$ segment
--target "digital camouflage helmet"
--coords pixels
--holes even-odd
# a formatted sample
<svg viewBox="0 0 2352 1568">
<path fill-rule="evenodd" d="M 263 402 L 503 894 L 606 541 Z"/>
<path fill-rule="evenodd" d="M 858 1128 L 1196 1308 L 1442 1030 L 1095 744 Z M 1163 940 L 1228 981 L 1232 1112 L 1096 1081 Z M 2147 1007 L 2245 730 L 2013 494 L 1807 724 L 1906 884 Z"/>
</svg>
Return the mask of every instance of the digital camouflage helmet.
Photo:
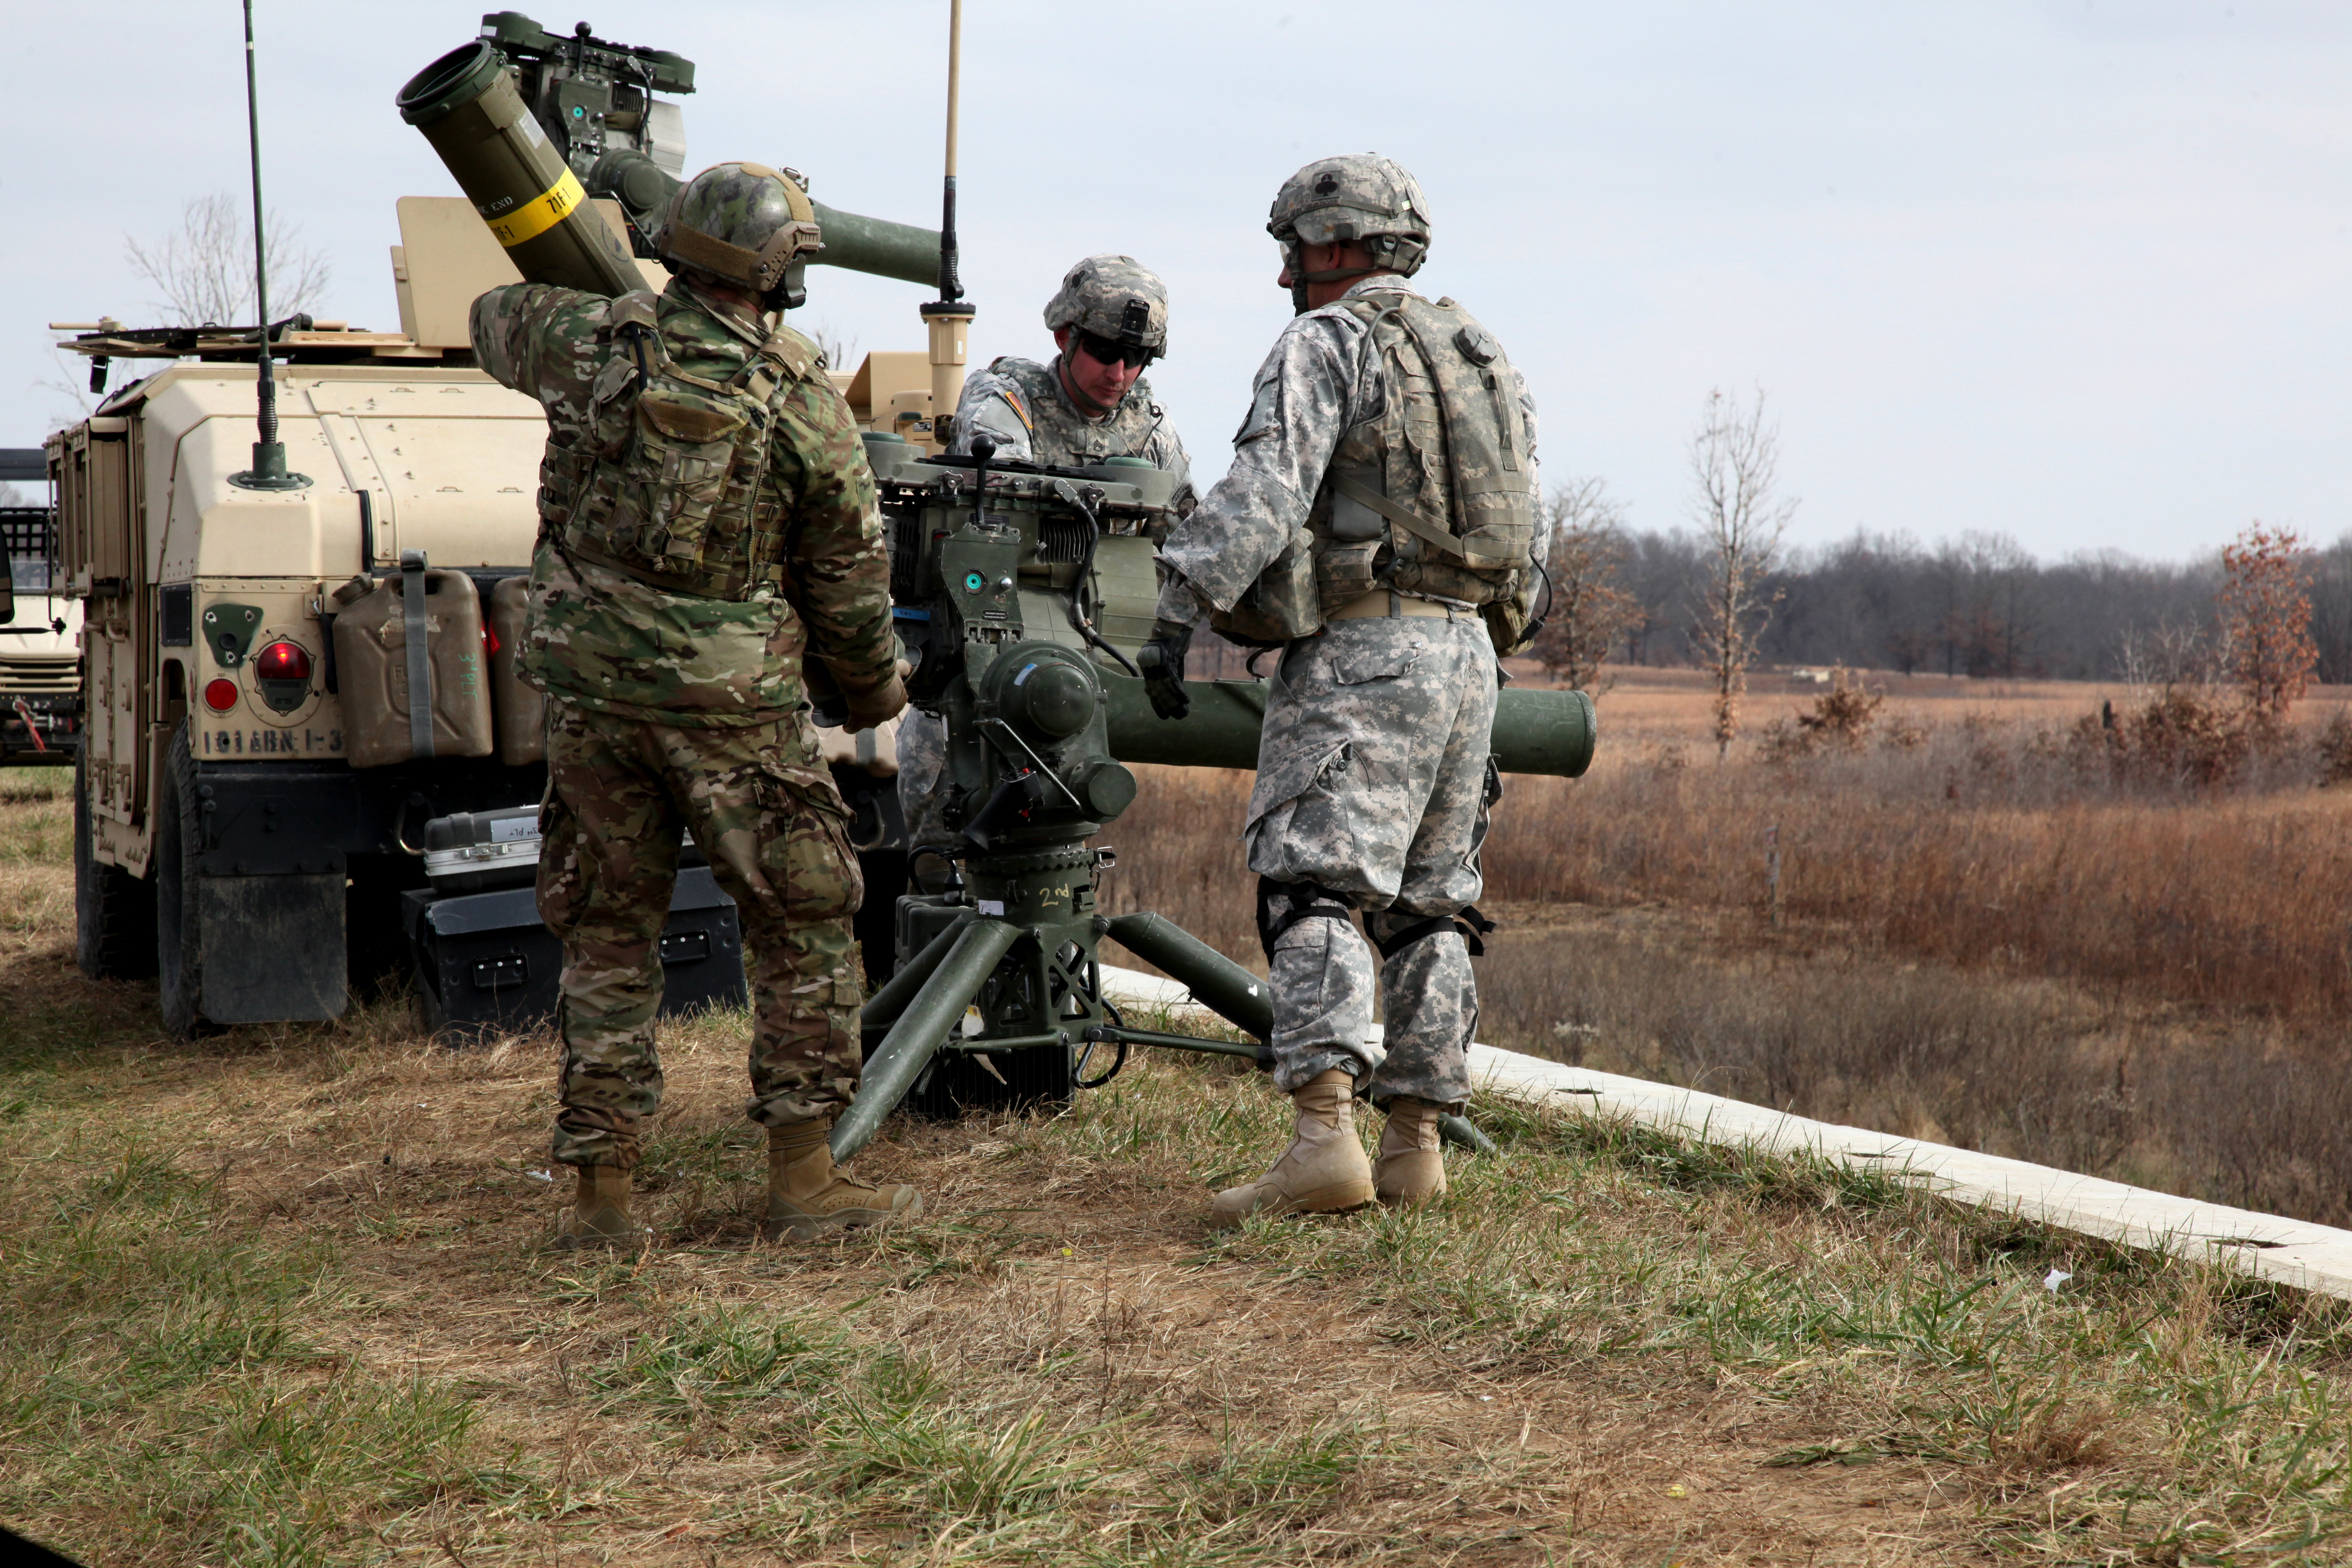
<svg viewBox="0 0 2352 1568">
<path fill-rule="evenodd" d="M 1390 272 L 1410 277 L 1418 270 L 1426 254 L 1431 227 L 1426 201 L 1416 180 L 1396 162 L 1372 153 L 1320 159 L 1304 167 L 1284 183 L 1272 205 L 1267 229 L 1280 246 L 1291 278 L 1295 308 L 1306 311 L 1306 285 Z M 1375 264 L 1365 268 L 1306 271 L 1300 253 L 1303 245 L 1361 244 Z"/>
<path fill-rule="evenodd" d="M 768 310 L 796 309 L 805 302 L 804 267 L 822 246 L 821 231 L 802 175 L 744 161 L 712 165 L 677 191 L 663 219 L 657 248 L 663 261 L 759 293 Z"/>
<path fill-rule="evenodd" d="M 1043 314 L 1049 331 L 1069 327 L 1110 343 L 1145 350 L 1153 360 L 1165 354 L 1169 310 L 1164 284 L 1158 276 L 1128 256 L 1105 254 L 1086 258 L 1071 268 Z"/>
</svg>

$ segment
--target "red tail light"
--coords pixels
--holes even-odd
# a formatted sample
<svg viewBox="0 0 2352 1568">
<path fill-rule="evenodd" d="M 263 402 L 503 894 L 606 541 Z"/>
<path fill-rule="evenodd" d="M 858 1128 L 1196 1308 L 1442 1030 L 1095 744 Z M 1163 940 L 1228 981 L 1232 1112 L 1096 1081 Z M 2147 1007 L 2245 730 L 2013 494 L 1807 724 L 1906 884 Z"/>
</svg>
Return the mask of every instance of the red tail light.
<svg viewBox="0 0 2352 1568">
<path fill-rule="evenodd" d="M 238 689 L 233 681 L 224 678 L 212 679 L 205 688 L 205 700 L 209 707 L 218 711 L 226 711 L 235 707 L 238 700 Z"/>
<path fill-rule="evenodd" d="M 298 645 L 283 640 L 269 644 L 255 658 L 255 671 L 257 679 L 265 680 L 309 680 L 311 673 L 311 662 L 309 653 Z"/>
</svg>

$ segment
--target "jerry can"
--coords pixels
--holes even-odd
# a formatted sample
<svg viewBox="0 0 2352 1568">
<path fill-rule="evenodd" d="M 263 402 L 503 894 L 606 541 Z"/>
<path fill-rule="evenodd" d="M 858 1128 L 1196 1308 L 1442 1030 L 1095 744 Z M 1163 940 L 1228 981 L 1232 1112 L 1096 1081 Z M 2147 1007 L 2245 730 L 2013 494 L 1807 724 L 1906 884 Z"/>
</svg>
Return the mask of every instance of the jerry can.
<svg viewBox="0 0 2352 1568">
<path fill-rule="evenodd" d="M 545 707 L 543 694 L 522 678 L 520 659 L 529 600 L 530 578 L 519 575 L 499 580 L 490 595 L 489 666 L 498 762 L 514 767 L 541 762 L 545 755 Z"/>
<path fill-rule="evenodd" d="M 340 606 L 333 630 L 347 761 L 355 768 L 383 766 L 423 757 L 484 757 L 493 752 L 493 723 L 480 598 L 470 577 L 459 571 L 426 570 L 423 552 L 403 552 L 402 574 L 378 583 L 356 576 L 333 595 Z"/>
</svg>

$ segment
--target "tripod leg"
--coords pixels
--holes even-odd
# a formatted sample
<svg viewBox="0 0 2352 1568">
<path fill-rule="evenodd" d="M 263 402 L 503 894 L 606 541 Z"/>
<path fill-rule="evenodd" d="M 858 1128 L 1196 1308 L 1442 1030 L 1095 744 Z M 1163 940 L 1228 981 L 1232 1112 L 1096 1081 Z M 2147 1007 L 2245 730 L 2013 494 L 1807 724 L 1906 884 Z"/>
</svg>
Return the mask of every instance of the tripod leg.
<svg viewBox="0 0 2352 1568">
<path fill-rule="evenodd" d="M 863 1027 L 869 1033 L 894 1023 L 951 951 L 955 940 L 976 916 L 969 911 L 961 914 L 897 971 L 866 1003 L 860 1016 Z"/>
<path fill-rule="evenodd" d="M 1465 1117 L 1446 1114 L 1439 1119 L 1439 1132 L 1443 1142 L 1479 1154 L 1490 1154 L 1496 1152 L 1496 1145 Z"/>
<path fill-rule="evenodd" d="M 1273 1026 L 1271 998 L 1265 982 L 1163 917 L 1152 912 L 1127 914 L 1097 924 L 1098 929 L 1190 988 L 1199 1002 L 1245 1032 L 1269 1040 Z"/>
<path fill-rule="evenodd" d="M 862 1147 L 902 1100 L 1003 954 L 1025 933 L 1025 928 L 992 919 L 975 921 L 957 933 L 953 947 L 899 1016 L 865 1068 L 858 1095 L 833 1129 L 831 1145 L 835 1160 L 847 1160 Z"/>
</svg>

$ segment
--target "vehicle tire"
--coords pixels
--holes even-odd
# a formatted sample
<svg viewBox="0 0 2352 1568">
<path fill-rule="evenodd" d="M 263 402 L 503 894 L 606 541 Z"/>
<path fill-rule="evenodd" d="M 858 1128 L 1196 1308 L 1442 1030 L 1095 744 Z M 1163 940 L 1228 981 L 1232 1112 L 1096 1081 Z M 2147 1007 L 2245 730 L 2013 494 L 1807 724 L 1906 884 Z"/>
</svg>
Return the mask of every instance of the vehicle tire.
<svg viewBox="0 0 2352 1568">
<path fill-rule="evenodd" d="M 194 770 L 184 723 L 174 734 L 156 791 L 157 837 L 153 861 L 155 898 L 155 949 L 159 1006 L 164 1029 L 173 1039 L 184 1041 L 212 1030 L 200 1010 L 203 975 L 202 928 L 195 898 L 204 837 Z"/>
<path fill-rule="evenodd" d="M 90 812 L 87 757 L 78 754 L 75 766 L 73 834 L 76 920 L 76 961 L 82 972 L 93 979 L 144 979 L 155 974 L 155 885 L 121 867 L 98 861 L 94 850 L 95 829 Z"/>
</svg>

